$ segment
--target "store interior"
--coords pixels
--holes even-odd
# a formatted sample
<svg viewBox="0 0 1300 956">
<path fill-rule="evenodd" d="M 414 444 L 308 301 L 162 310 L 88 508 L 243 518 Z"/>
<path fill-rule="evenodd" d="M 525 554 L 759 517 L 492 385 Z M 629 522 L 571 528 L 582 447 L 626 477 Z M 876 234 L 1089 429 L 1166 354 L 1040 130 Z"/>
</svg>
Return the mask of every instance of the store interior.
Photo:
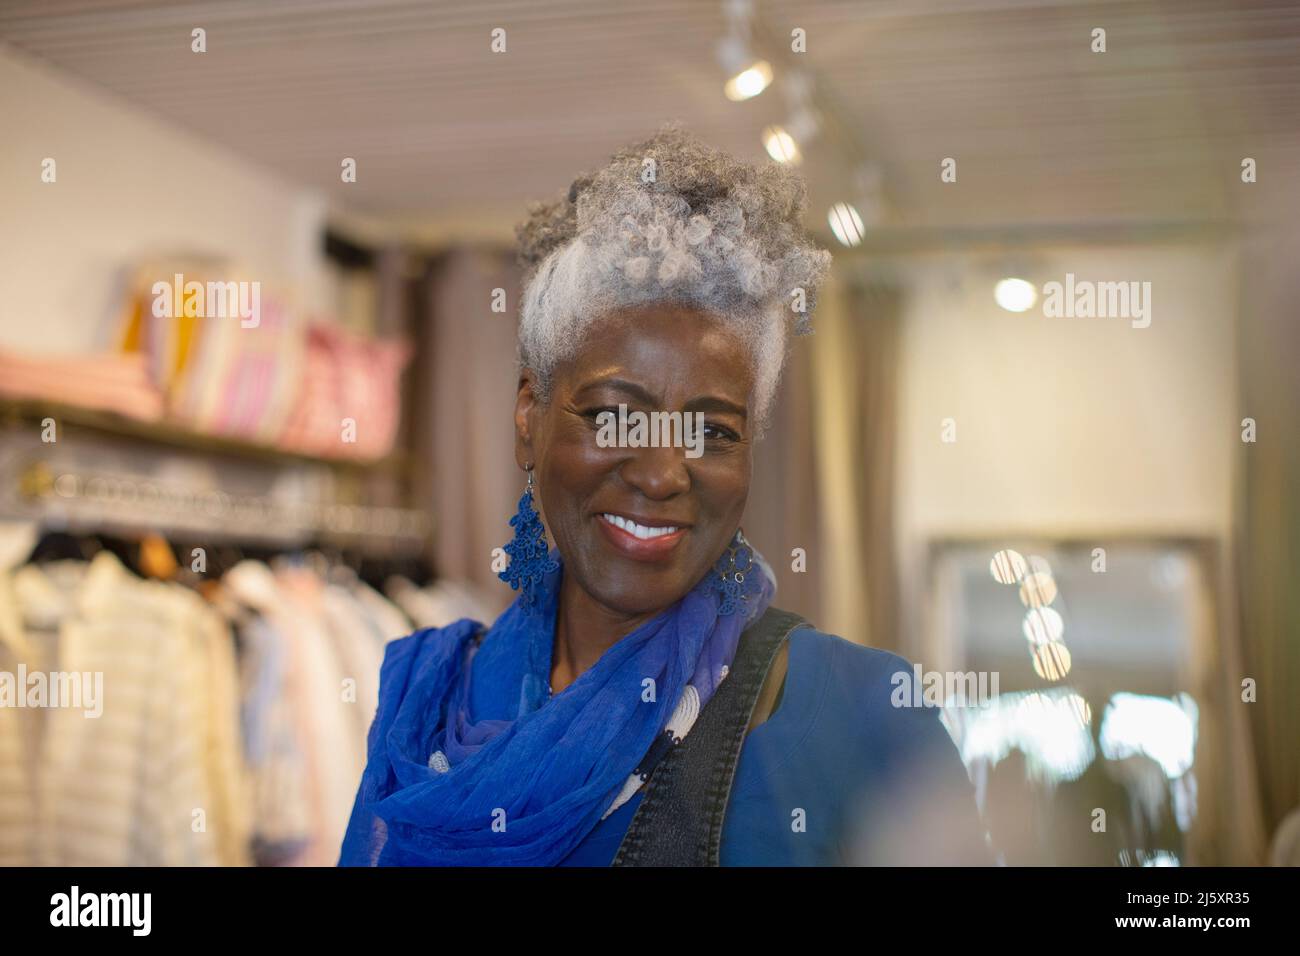
<svg viewBox="0 0 1300 956">
<path fill-rule="evenodd" d="M 564 193 L 575 176 L 670 121 L 752 162 L 796 162 L 808 180 L 808 229 L 835 259 L 811 327 L 791 348 L 771 431 L 758 446 L 744 531 L 778 571 L 778 604 L 849 640 L 897 652 L 933 671 L 998 673 L 991 705 L 945 704 L 945 722 L 968 768 L 996 859 L 1007 865 L 1300 865 L 1300 495 L 1300 322 L 1300 11 L 1268 3 L 907 2 L 425 3 L 296 0 L 274 4 L 52 1 L 0 9 L 0 671 L 86 674 L 86 708 L 0 706 L 0 865 L 333 865 L 361 775 L 385 643 L 419 628 L 495 618 L 514 597 L 495 564 L 524 481 L 512 449 L 520 269 L 512 233 L 530 202 Z M 1037 297 L 1074 280 L 1145 289 L 1146 314 L 1053 316 Z M 95 673 L 131 701 L 93 721 Z"/>
</svg>

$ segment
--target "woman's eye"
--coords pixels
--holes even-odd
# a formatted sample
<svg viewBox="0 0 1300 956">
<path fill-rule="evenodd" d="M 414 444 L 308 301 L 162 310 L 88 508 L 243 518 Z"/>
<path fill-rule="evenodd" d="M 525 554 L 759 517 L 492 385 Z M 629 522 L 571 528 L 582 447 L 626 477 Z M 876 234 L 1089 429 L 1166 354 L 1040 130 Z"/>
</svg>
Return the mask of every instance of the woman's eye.
<svg viewBox="0 0 1300 956">
<path fill-rule="evenodd" d="M 730 441 L 734 441 L 738 440 L 738 435 L 732 430 L 720 425 L 706 423 L 704 427 L 704 435 L 707 440 L 714 440 L 718 439 Z"/>
<path fill-rule="evenodd" d="M 619 421 L 619 411 L 617 407 L 598 406 L 578 411 L 579 415 L 590 422 L 593 427 L 602 429 L 611 425 L 621 427 Z M 705 422 L 703 426 L 703 438 L 707 441 L 720 441 L 735 442 L 740 440 L 739 435 L 735 430 L 719 424 Z M 629 429 L 637 426 L 637 419 L 633 418 L 628 424 Z"/>
<path fill-rule="evenodd" d="M 586 419 L 597 427 L 604 427 L 609 423 L 617 424 L 618 411 L 616 408 L 604 407 L 597 407 L 581 412 L 582 417 Z"/>
</svg>

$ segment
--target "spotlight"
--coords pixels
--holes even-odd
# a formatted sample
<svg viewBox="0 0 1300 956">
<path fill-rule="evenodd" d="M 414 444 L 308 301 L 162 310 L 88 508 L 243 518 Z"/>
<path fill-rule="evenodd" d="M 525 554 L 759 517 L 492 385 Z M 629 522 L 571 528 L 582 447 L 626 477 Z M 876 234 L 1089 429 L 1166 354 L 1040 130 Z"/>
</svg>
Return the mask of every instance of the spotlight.
<svg viewBox="0 0 1300 956">
<path fill-rule="evenodd" d="M 997 304 L 1007 311 L 1020 313 L 1028 310 L 1033 307 L 1037 300 L 1037 291 L 1034 285 L 1023 278 L 1007 277 L 997 282 L 994 291 L 994 297 Z"/>
<path fill-rule="evenodd" d="M 763 60 L 757 60 L 733 75 L 724 85 L 724 92 L 728 99 L 739 102 L 753 97 L 764 91 L 772 83 L 773 74 L 770 64 Z"/>
<path fill-rule="evenodd" d="M 862 241 L 865 231 L 863 220 L 857 210 L 851 205 L 847 203 L 836 203 L 828 212 L 828 223 L 837 240 L 842 244 L 850 247 L 859 245 Z"/>
<path fill-rule="evenodd" d="M 797 164 L 802 160 L 799 148 L 793 137 L 782 127 L 778 125 L 773 125 L 765 128 L 762 134 L 762 139 L 764 147 L 773 160 L 782 163 Z"/>
<path fill-rule="evenodd" d="M 750 25 L 749 20 L 751 11 L 746 3 L 728 11 L 730 26 L 728 33 L 719 42 L 716 49 L 717 59 L 724 72 L 729 78 L 724 86 L 724 93 L 731 101 L 742 101 L 762 93 L 772 82 L 773 72 L 769 63 L 754 54 L 749 42 Z"/>
</svg>

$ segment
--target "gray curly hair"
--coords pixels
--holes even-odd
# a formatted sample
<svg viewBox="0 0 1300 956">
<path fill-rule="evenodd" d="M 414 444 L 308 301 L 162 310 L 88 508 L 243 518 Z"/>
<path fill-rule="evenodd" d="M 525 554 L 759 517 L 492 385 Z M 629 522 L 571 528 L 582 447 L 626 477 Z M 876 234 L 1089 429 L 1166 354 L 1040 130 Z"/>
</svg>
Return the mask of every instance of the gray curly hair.
<svg viewBox="0 0 1300 956">
<path fill-rule="evenodd" d="M 787 341 L 786 318 L 797 317 L 802 332 L 815 306 L 817 290 L 829 267 L 831 254 L 812 245 L 801 227 L 807 198 L 803 179 L 783 165 L 751 165 L 704 144 L 673 123 L 645 141 L 617 151 L 605 167 L 576 179 L 563 199 L 529 206 L 529 218 L 517 228 L 520 264 L 527 268 L 519 329 L 519 362 L 537 375 L 539 400 L 548 400 L 555 365 L 576 353 L 590 324 L 615 310 L 659 301 L 687 305 L 714 314 L 735 330 L 750 349 L 755 376 L 754 402 L 758 432 L 763 430 L 784 362 Z M 792 310 L 802 289 L 803 317 Z"/>
</svg>

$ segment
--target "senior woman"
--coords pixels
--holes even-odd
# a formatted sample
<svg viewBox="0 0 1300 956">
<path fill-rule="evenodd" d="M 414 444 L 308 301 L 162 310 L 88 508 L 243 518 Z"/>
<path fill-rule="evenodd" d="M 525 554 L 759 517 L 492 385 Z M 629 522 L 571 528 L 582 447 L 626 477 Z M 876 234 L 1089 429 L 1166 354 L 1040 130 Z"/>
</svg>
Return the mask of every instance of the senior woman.
<svg viewBox="0 0 1300 956">
<path fill-rule="evenodd" d="M 743 164 L 670 127 L 574 182 L 565 199 L 534 207 L 519 233 L 527 274 L 519 331 L 520 370 L 514 419 L 516 464 L 527 474 L 503 577 L 521 594 L 490 627 L 467 619 L 389 643 L 382 668 L 379 708 L 369 735 L 368 760 L 341 853 L 344 865 L 701 865 L 965 862 L 980 842 L 969 781 L 935 710 L 892 706 L 893 675 L 912 670 L 902 658 L 847 642 L 772 607 L 775 576 L 739 530 L 751 479 L 753 449 L 772 405 L 792 323 L 805 321 L 830 260 L 803 234 L 804 186 L 785 167 Z M 689 427 L 669 441 L 610 440 L 609 422 L 636 413 L 677 413 L 704 426 L 691 448 Z"/>
</svg>

